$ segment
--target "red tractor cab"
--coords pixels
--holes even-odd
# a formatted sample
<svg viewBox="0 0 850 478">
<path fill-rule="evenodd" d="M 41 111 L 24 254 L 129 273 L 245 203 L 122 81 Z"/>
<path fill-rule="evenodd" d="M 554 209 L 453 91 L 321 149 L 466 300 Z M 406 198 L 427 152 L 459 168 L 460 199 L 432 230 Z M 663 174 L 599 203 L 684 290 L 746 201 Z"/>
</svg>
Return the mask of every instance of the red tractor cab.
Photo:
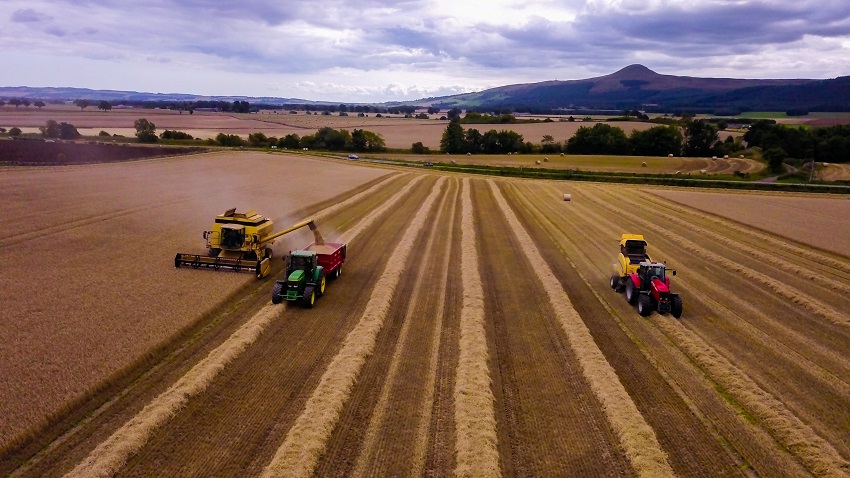
<svg viewBox="0 0 850 478">
<path fill-rule="evenodd" d="M 683 309 L 683 304 L 681 296 L 670 292 L 670 279 L 668 272 L 676 276 L 676 271 L 672 269 L 667 269 L 666 264 L 655 262 L 640 262 L 636 272 L 628 275 L 625 281 L 625 294 L 627 301 L 631 304 L 637 304 L 639 315 L 648 316 L 654 311 L 664 314 L 669 313 L 677 319 L 681 317 Z"/>
</svg>

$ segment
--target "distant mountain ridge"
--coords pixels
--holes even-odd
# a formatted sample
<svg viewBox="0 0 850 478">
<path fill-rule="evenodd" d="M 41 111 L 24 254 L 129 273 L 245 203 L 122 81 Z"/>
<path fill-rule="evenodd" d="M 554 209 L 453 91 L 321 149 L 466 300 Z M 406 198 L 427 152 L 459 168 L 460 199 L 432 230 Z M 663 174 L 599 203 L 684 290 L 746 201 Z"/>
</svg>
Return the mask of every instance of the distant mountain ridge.
<svg viewBox="0 0 850 478">
<path fill-rule="evenodd" d="M 759 79 L 703 78 L 660 74 L 642 65 L 634 64 L 608 75 L 580 80 L 553 81 L 497 87 L 480 92 L 441 98 L 434 102 L 444 107 L 474 108 L 484 110 L 498 109 L 531 110 L 570 109 L 646 109 L 664 111 L 679 110 L 723 110 L 738 111 L 773 110 L 850 111 L 850 76 L 827 80 L 801 79 Z"/>
<path fill-rule="evenodd" d="M 613 110 L 634 109 L 663 112 L 685 111 L 724 114 L 737 114 L 744 111 L 850 111 L 850 75 L 826 80 L 806 79 L 759 79 L 705 78 L 660 74 L 643 65 L 633 64 L 609 75 L 579 80 L 552 80 L 534 83 L 501 86 L 479 92 L 411 101 L 391 101 L 378 105 L 400 105 L 438 106 L 446 109 L 455 107 L 485 111 L 505 110 L 539 112 L 554 112 L 560 110 Z M 19 98 L 66 101 L 77 99 L 144 102 L 247 101 L 253 104 L 275 105 L 296 104 L 334 105 L 340 102 L 306 100 L 294 98 L 236 96 L 211 96 L 175 93 L 155 93 L 77 88 L 20 86 L 16 87 L 0 87 L 0 99 Z"/>
</svg>

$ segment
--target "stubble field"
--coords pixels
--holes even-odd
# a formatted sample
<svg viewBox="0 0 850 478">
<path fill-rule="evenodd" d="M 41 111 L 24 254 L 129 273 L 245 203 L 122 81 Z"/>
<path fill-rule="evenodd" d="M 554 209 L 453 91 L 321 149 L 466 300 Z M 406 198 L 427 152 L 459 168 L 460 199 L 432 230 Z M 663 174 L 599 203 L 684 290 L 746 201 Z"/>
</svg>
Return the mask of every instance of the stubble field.
<svg viewBox="0 0 850 478">
<path fill-rule="evenodd" d="M 4 462 L 2 472 L 33 476 L 163 475 L 168 476 L 448 476 L 847 476 L 850 471 L 850 317 L 850 256 L 737 215 L 714 213 L 706 200 L 671 195 L 679 191 L 605 184 L 507 180 L 362 168 L 349 163 L 297 159 L 298 187 L 290 191 L 284 170 L 275 184 L 245 184 L 251 176 L 202 157 L 141 162 L 143 168 L 157 167 L 163 184 L 184 177 L 187 170 L 203 170 L 177 198 L 159 190 L 141 202 L 138 175 L 125 173 L 122 194 L 89 191 L 70 202 L 46 193 L 32 197 L 24 186 L 50 191 L 83 178 L 116 177 L 109 172 L 129 165 L 107 165 L 57 173 L 31 170 L 0 172 L 22 184 L 17 207 L 3 208 L 1 217 L 14 220 L 23 203 L 45 213 L 27 228 L 47 264 L 72 260 L 65 277 L 93 262 L 109 264 L 59 297 L 38 289 L 38 281 L 0 301 L 15 306 L 22 295 L 43 323 L 35 329 L 20 320 L 2 332 L 50 356 L 52 366 L 15 372 L 32 382 L 55 368 L 54 381 L 78 387 L 79 374 L 62 372 L 72 349 L 56 345 L 93 334 L 114 354 L 134 345 L 148 328 L 135 321 L 187 323 L 206 313 L 202 326 L 114 393 L 104 394 L 88 418 L 68 423 L 58 437 Z M 255 281 L 227 273 L 172 269 L 173 249 L 198 247 L 197 234 L 222 207 L 209 201 L 221 189 L 272 215 L 317 216 L 323 235 L 350 243 L 345 272 L 311 310 L 269 303 L 272 281 Z M 645 319 L 607 284 L 621 233 L 643 233 L 654 257 L 679 270 L 672 287 L 685 298 L 682 319 L 655 314 Z M 120 214 L 99 219 L 98 226 L 67 227 L 62 207 L 98 215 L 104 204 L 139 208 L 133 226 Z M 781 207 L 790 224 L 811 217 L 810 197 L 782 195 Z M 288 158 L 277 155 L 235 155 L 227 163 L 247 161 L 265 171 Z M 65 311 L 70 303 L 102 320 L 130 315 L 104 330 Z M 818 197 L 819 205 L 846 222 L 846 199 Z M 115 283 L 127 281 L 144 294 L 124 296 L 113 307 Z M 843 230 L 825 224 L 817 236 L 839 240 Z M 763 202 L 739 201 L 729 210 L 763 209 Z M 84 254 L 77 261 L 66 249 L 45 247 L 72 243 Z M 0 253 L 8 256 L 24 239 L 0 243 Z M 347 179 L 329 192 L 328 173 Z M 37 239 L 37 231 L 53 232 L 56 240 Z M 160 310 L 153 305 L 165 293 L 169 304 Z M 29 278 L 23 265 L 14 275 Z M 123 206 L 118 197 L 138 199 Z"/>
</svg>

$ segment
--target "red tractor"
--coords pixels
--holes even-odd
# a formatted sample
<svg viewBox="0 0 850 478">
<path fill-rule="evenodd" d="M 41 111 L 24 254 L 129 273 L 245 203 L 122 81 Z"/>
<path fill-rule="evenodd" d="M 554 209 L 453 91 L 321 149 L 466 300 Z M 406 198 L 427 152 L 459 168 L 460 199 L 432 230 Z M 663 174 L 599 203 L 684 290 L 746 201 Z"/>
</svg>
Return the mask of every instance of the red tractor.
<svg viewBox="0 0 850 478">
<path fill-rule="evenodd" d="M 644 317 L 650 315 L 654 310 L 662 314 L 669 313 L 677 319 L 681 317 L 683 309 L 683 304 L 681 296 L 670 292 L 670 279 L 667 275 L 668 269 L 664 263 L 652 262 L 640 262 L 636 272 L 629 274 L 625 277 L 625 294 L 627 301 L 631 304 L 637 303 L 638 313 Z M 612 288 L 617 289 L 617 284 L 612 280 Z M 673 276 L 677 274 L 675 270 L 669 269 Z"/>
</svg>

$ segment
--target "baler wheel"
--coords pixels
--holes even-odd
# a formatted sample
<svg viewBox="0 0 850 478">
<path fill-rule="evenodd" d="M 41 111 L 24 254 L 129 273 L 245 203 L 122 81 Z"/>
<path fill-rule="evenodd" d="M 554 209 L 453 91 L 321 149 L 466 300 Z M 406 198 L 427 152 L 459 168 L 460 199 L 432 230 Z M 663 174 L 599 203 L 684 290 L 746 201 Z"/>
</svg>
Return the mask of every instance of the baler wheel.
<svg viewBox="0 0 850 478">
<path fill-rule="evenodd" d="M 681 296 L 674 296 L 671 300 L 671 315 L 678 320 L 681 316 L 683 311 L 683 302 Z"/>
<path fill-rule="evenodd" d="M 628 303 L 634 305 L 638 301 L 638 297 L 639 293 L 631 278 L 626 279 L 625 296 Z"/>
<path fill-rule="evenodd" d="M 641 294 L 637 302 L 638 302 L 637 307 L 639 315 L 643 317 L 649 316 L 652 311 L 652 299 L 649 295 Z"/>
</svg>

